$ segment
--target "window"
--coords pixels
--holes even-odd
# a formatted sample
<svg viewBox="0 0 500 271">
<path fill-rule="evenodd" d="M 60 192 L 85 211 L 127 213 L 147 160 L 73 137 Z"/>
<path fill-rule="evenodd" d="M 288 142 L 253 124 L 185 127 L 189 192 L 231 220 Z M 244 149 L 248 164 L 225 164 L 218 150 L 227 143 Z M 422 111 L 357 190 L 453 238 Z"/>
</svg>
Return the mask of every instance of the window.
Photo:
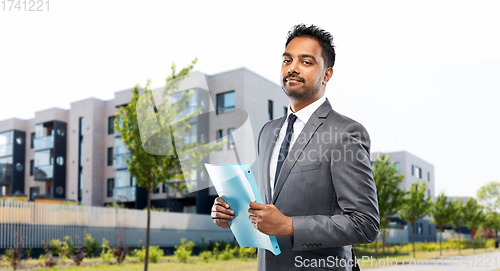
<svg viewBox="0 0 500 271">
<path fill-rule="evenodd" d="M 431 226 L 432 225 L 428 224 L 428 230 L 429 236 L 431 233 Z"/>
<path fill-rule="evenodd" d="M 223 135 L 223 131 L 224 130 L 220 129 L 216 131 L 216 139 L 218 143 L 222 141 Z M 224 147 L 220 148 L 223 149 L 223 148 Z"/>
<path fill-rule="evenodd" d="M 108 134 L 114 134 L 114 124 L 115 116 L 112 116 L 108 117 Z"/>
<path fill-rule="evenodd" d="M 428 194 L 427 192 L 428 195 L 428 198 L 430 198 L 430 189 L 427 190 Z"/>
<path fill-rule="evenodd" d="M 394 165 L 395 166 L 398 173 L 400 172 L 400 162 L 395 162 Z"/>
<path fill-rule="evenodd" d="M 423 233 L 423 224 L 421 223 L 417 224 L 419 225 L 418 230 L 418 234 L 422 235 Z"/>
<path fill-rule="evenodd" d="M 155 187 L 157 188 L 153 190 L 153 194 L 158 194 L 160 191 L 160 184 L 157 185 L 159 186 Z"/>
<path fill-rule="evenodd" d="M 286 107 L 282 108 L 284 109 L 284 116 L 288 115 L 287 114 L 288 108 Z"/>
<path fill-rule="evenodd" d="M 34 147 L 34 142 L 36 137 L 36 133 L 31 133 L 30 148 L 33 149 Z"/>
<path fill-rule="evenodd" d="M 273 120 L 273 102 L 272 100 L 268 100 L 268 114 L 269 120 Z"/>
<path fill-rule="evenodd" d="M 232 112 L 235 110 L 235 93 L 236 92 L 233 91 L 229 92 L 217 94 L 216 99 L 216 103 L 217 109 L 216 114 L 221 114 L 225 113 Z"/>
<path fill-rule="evenodd" d="M 115 184 L 114 182 L 114 178 L 109 178 L 111 179 L 107 179 L 107 197 L 113 197 L 113 192 Z"/>
<path fill-rule="evenodd" d="M 30 160 L 30 176 L 33 176 L 34 174 L 34 160 Z"/>
<path fill-rule="evenodd" d="M 430 182 L 430 172 L 428 172 L 427 177 L 428 182 Z"/>
<path fill-rule="evenodd" d="M 33 201 L 36 195 L 38 195 L 41 193 L 39 192 L 40 188 L 38 187 L 32 187 L 28 190 L 30 191 L 29 197 L 30 195 L 30 201 Z"/>
<path fill-rule="evenodd" d="M 235 129 L 233 128 L 229 128 L 228 131 L 228 149 L 233 149 L 235 146 Z"/>
<path fill-rule="evenodd" d="M 111 147 L 107 149 L 107 164 L 108 166 L 112 166 L 113 164 L 113 147 Z"/>
<path fill-rule="evenodd" d="M 421 179 L 422 177 L 422 172 L 421 168 L 418 167 L 414 165 L 412 165 L 412 176 L 417 177 L 415 178 Z"/>
</svg>

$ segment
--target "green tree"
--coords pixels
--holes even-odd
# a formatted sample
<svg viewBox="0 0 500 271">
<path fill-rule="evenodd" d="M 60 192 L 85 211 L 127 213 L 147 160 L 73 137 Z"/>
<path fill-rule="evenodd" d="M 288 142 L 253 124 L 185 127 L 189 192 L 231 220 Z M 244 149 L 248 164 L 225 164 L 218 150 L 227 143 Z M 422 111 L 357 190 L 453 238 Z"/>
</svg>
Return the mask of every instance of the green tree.
<svg viewBox="0 0 500 271">
<path fill-rule="evenodd" d="M 450 222 L 449 201 L 448 203 L 447 196 L 443 193 L 441 193 L 437 198 L 437 199 L 431 212 L 433 219 L 431 222 L 437 226 L 439 230 L 440 236 L 439 242 L 440 248 L 440 255 L 442 255 L 442 229 L 444 226 Z"/>
<path fill-rule="evenodd" d="M 500 206 L 500 183 L 498 182 L 492 181 L 481 187 L 477 192 L 477 200 L 484 206 L 485 206 L 488 211 L 496 213 Z M 495 229 L 495 238 L 498 242 L 498 229 Z"/>
<path fill-rule="evenodd" d="M 469 198 L 466 203 L 464 207 L 463 207 L 465 219 L 464 218 L 465 224 L 469 229 L 473 229 L 477 230 L 481 224 L 482 225 L 485 221 L 486 219 L 486 215 L 484 211 L 484 207 L 479 204 L 476 199 L 472 198 Z M 473 241 L 473 250 L 475 250 L 475 238 L 471 236 Z"/>
<path fill-rule="evenodd" d="M 383 252 L 385 253 L 385 243 L 388 232 L 389 222 L 387 217 L 395 215 L 398 212 L 399 208 L 403 202 L 406 192 L 399 188 L 399 184 L 404 181 L 404 175 L 399 174 L 398 170 L 394 163 L 389 161 L 389 156 L 384 153 L 380 153 L 373 164 L 374 179 L 377 190 L 377 197 L 379 206 L 380 224 L 383 245 L 382 243 Z M 375 241 L 375 256 L 377 259 L 377 248 L 378 238 Z"/>
<path fill-rule="evenodd" d="M 417 220 L 421 219 L 430 214 L 433 206 L 432 198 L 425 198 L 425 194 L 427 187 L 425 181 L 416 181 L 412 186 L 408 194 L 404 198 L 404 203 L 401 207 L 399 217 L 403 220 L 408 222 L 412 227 L 412 234 L 413 254 L 414 259 L 415 257 L 415 224 Z"/>
<path fill-rule="evenodd" d="M 450 221 L 456 229 L 458 233 L 458 239 L 459 255 L 461 252 L 460 232 L 460 228 L 466 224 L 465 207 L 463 206 L 463 202 L 459 199 L 455 200 L 451 200 L 449 207 Z"/>
<path fill-rule="evenodd" d="M 485 221 L 483 225 L 486 229 L 492 229 L 496 231 L 494 232 L 498 232 L 500 229 L 500 214 L 497 212 L 490 211 L 488 210 L 487 212 Z"/>
<path fill-rule="evenodd" d="M 186 107 L 193 90 L 184 91 L 179 99 L 175 100 L 170 98 L 178 88 L 182 79 L 190 74 L 197 59 L 177 73 L 174 63 L 171 68 L 173 73 L 167 77 L 165 87 L 159 92 L 150 90 L 150 79 L 143 90 L 138 84 L 132 89 L 132 96 L 129 104 L 121 107 L 115 118 L 115 130 L 119 132 L 129 152 L 127 160 L 128 169 L 139 187 L 145 188 L 147 192 L 147 223 L 145 259 L 149 259 L 151 204 L 150 198 L 153 191 L 160 183 L 178 189 L 186 189 L 186 185 L 179 183 L 189 176 L 197 169 L 201 167 L 201 162 L 210 152 L 220 149 L 224 143 L 200 145 L 196 142 L 186 143 L 184 136 L 191 132 L 191 126 L 189 122 L 193 117 L 201 113 L 200 109 L 186 114 Z M 156 131 L 153 137 L 147 138 L 143 131 Z M 151 154 L 151 150 L 157 150 L 159 155 Z M 148 260 L 145 260 L 145 270 L 148 270 Z M 181 169 L 180 159 L 183 159 L 183 164 Z M 144 91 L 142 96 L 139 92 Z"/>
</svg>

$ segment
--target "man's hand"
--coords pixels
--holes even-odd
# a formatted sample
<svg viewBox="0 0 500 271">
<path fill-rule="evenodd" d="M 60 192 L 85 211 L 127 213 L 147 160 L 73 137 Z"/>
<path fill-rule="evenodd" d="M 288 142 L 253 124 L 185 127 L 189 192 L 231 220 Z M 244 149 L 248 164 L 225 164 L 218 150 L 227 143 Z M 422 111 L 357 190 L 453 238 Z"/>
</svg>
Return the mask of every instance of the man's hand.
<svg viewBox="0 0 500 271">
<path fill-rule="evenodd" d="M 228 222 L 233 220 L 235 218 L 234 214 L 234 210 L 229 209 L 229 204 L 219 197 L 217 197 L 214 202 L 213 206 L 211 210 L 211 217 L 214 223 L 218 226 L 226 229 L 230 228 Z"/>
<path fill-rule="evenodd" d="M 258 230 L 263 233 L 270 236 L 284 235 L 293 236 L 293 223 L 292 218 L 284 215 L 272 204 L 263 204 L 255 202 L 250 202 L 248 213 L 250 214 L 249 218 L 252 222 L 253 226 Z"/>
</svg>

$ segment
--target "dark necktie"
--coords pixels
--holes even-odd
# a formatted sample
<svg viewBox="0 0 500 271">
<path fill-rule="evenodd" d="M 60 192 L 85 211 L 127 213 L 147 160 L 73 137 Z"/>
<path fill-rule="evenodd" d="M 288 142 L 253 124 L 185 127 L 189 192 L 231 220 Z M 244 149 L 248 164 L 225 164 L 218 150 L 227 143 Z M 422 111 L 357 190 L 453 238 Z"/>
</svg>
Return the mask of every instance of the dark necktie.
<svg viewBox="0 0 500 271">
<path fill-rule="evenodd" d="M 288 123 L 285 137 L 281 145 L 279 154 L 278 159 L 275 175 L 274 187 L 276 187 L 277 180 L 281 169 L 284 162 L 287 156 L 293 132 L 293 125 L 297 118 L 297 116 L 291 113 L 288 117 Z"/>
</svg>

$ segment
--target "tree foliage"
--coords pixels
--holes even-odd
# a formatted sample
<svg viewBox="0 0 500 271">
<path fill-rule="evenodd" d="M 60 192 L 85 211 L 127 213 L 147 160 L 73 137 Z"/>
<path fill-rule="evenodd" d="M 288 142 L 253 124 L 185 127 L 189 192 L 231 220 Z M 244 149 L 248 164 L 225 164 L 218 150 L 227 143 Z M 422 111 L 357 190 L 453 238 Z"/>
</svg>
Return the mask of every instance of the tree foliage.
<svg viewBox="0 0 500 271">
<path fill-rule="evenodd" d="M 442 255 L 442 228 L 450 222 L 450 216 L 449 203 L 447 197 L 444 193 L 441 193 L 437 198 L 437 199 L 431 212 L 433 219 L 431 223 L 435 224 L 438 229 L 439 229 L 440 237 L 439 241 L 440 249 L 440 255 Z"/>
<path fill-rule="evenodd" d="M 425 194 L 427 187 L 426 183 L 423 181 L 419 182 L 415 182 L 412 186 L 409 192 L 404 199 L 404 203 L 401 207 L 399 216 L 401 219 L 406 221 L 414 228 L 416 221 L 423 218 L 428 215 L 429 215 L 433 207 L 433 203 L 431 198 L 425 198 Z M 413 253 L 413 257 L 415 257 L 415 229 L 413 229 L 412 233 Z"/>
<path fill-rule="evenodd" d="M 476 199 L 472 198 L 469 198 L 466 203 L 463 207 L 465 220 L 464 218 L 464 225 L 468 227 L 470 229 L 478 229 L 480 225 L 484 223 L 486 219 L 486 215 L 484 211 L 484 207 L 479 204 Z M 475 249 L 475 239 L 477 238 L 472 238 L 473 240 L 473 249 Z"/>
<path fill-rule="evenodd" d="M 384 153 L 380 153 L 373 164 L 374 180 L 376 184 L 380 218 L 380 226 L 382 234 L 383 248 L 385 253 L 385 239 L 388 234 L 383 234 L 388 231 L 389 223 L 387 217 L 395 215 L 398 211 L 404 200 L 404 197 L 406 193 L 404 190 L 400 189 L 399 184 L 403 182 L 405 177 L 399 173 L 397 168 L 394 164 L 394 162 L 389 161 L 389 156 Z"/>
<path fill-rule="evenodd" d="M 490 211 L 496 212 L 500 207 L 500 183 L 498 182 L 492 181 L 487 184 L 481 187 L 480 188 L 477 192 L 477 197 L 478 201 Z"/>
</svg>

